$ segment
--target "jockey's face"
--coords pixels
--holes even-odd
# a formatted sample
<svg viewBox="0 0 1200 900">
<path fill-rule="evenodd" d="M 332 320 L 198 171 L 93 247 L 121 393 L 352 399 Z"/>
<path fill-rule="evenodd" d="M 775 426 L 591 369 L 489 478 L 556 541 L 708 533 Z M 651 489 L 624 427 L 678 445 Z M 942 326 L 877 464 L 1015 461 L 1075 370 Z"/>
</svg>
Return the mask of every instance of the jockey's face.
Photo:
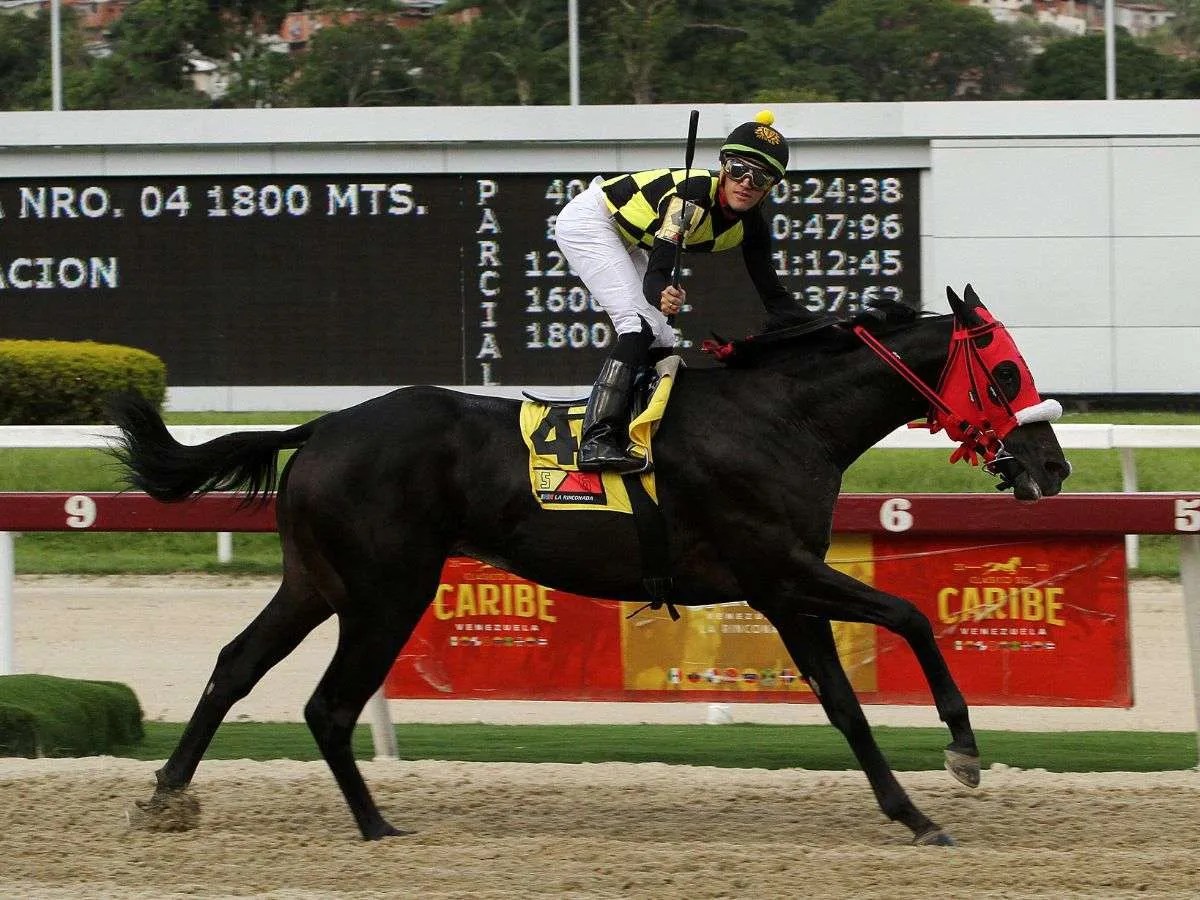
<svg viewBox="0 0 1200 900">
<path fill-rule="evenodd" d="M 728 207 L 734 211 L 740 213 L 750 210 L 762 201 L 775 180 L 773 176 L 756 163 L 741 157 L 729 156 L 723 161 L 720 182 Z"/>
</svg>

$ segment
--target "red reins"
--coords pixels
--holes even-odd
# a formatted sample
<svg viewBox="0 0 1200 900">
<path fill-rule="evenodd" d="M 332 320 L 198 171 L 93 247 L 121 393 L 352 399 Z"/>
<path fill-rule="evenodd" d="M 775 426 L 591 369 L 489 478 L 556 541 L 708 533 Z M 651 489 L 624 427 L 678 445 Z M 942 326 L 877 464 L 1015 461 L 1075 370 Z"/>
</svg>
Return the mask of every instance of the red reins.
<svg viewBox="0 0 1200 900">
<path fill-rule="evenodd" d="M 852 332 L 884 362 L 901 376 L 930 403 L 930 411 L 925 422 L 908 424 L 910 428 L 927 428 L 932 434 L 945 429 L 948 436 L 959 444 L 950 457 L 951 464 L 963 459 L 972 465 L 991 462 L 1003 449 L 1001 438 L 1018 425 L 1001 388 L 979 355 L 972 339 L 1001 326 L 995 322 L 967 330 L 956 321 L 946 362 L 939 378 L 937 392 L 927 385 L 891 350 L 860 325 L 853 326 Z M 1006 420 L 997 427 L 985 415 L 978 400 L 989 388 L 1007 413 Z M 963 368 L 969 387 L 965 397 L 948 395 L 956 368 Z"/>
</svg>

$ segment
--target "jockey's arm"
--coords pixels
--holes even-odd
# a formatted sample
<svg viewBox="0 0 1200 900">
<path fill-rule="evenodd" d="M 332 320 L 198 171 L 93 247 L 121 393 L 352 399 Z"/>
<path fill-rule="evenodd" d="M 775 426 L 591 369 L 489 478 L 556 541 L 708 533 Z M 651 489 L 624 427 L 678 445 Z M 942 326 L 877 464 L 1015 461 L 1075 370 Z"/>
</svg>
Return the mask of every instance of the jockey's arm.
<svg viewBox="0 0 1200 900">
<path fill-rule="evenodd" d="M 646 273 L 643 279 L 643 294 L 648 303 L 660 309 L 664 298 L 664 291 L 671 287 L 676 245 L 672 242 L 661 238 L 656 238 L 650 254 Z"/>
<path fill-rule="evenodd" d="M 771 237 L 760 211 L 756 209 L 744 217 L 744 238 L 742 244 L 742 254 L 747 271 L 766 310 L 772 315 L 797 313 L 802 311 L 776 273 L 772 252 Z"/>
<path fill-rule="evenodd" d="M 649 232 L 655 234 L 646 273 L 643 279 L 643 294 L 648 303 L 669 314 L 679 310 L 686 298 L 686 293 L 682 287 L 672 285 L 677 246 L 696 229 L 707 212 L 699 203 L 684 200 L 677 192 L 671 192 L 665 195 L 659 206 L 659 217 L 651 226 Z M 684 188 L 688 193 L 699 193 L 698 189 L 691 187 L 691 182 L 685 182 Z"/>
</svg>

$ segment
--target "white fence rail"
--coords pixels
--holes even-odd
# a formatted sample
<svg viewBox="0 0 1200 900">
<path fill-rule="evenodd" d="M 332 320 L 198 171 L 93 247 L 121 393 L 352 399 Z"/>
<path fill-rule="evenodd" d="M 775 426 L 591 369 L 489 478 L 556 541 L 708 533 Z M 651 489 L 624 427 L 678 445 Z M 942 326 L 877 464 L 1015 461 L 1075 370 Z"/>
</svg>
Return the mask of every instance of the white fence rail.
<svg viewBox="0 0 1200 900">
<path fill-rule="evenodd" d="M 1200 449 L 1200 425 L 1160 425 L 1066 424 L 1056 426 L 1056 432 L 1064 449 L 1117 450 L 1120 455 L 1123 492 L 1139 491 L 1134 451 L 1140 449 Z M 0 426 L 0 449 L 100 449 L 109 446 L 119 433 L 114 426 L 94 425 L 62 425 L 58 426 Z M 268 425 L 236 424 L 232 425 L 202 425 L 168 426 L 175 439 L 188 444 L 201 443 L 222 435 L 245 430 L 286 430 L 294 425 Z M 953 444 L 942 434 L 932 435 L 920 429 L 901 428 L 891 433 L 875 446 L 880 449 L 950 449 Z M 221 532 L 218 536 L 218 561 L 227 563 L 232 557 L 232 535 Z M 1138 535 L 1127 535 L 1126 540 L 1127 562 L 1130 569 L 1138 566 Z"/>
<path fill-rule="evenodd" d="M 1200 448 L 1200 425 L 1159 425 L 1059 424 L 1055 429 L 1064 449 L 1107 449 Z M 106 425 L 59 425 L 55 426 L 0 426 L 0 448 L 24 449 L 43 448 L 103 448 L 119 434 L 115 427 Z M 234 432 L 250 430 L 287 430 L 295 425 L 234 424 L 230 425 L 180 425 L 168 426 L 172 434 L 181 442 L 195 444 Z M 884 449 L 949 449 L 952 445 L 943 434 L 932 435 L 921 429 L 899 428 L 875 445 Z"/>
</svg>

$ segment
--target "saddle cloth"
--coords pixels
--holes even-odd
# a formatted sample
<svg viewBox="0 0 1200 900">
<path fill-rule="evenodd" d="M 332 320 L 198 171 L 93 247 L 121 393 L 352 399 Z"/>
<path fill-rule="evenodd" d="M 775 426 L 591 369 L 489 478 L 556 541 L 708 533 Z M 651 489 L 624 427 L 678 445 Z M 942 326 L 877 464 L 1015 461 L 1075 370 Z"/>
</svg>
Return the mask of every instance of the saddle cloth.
<svg viewBox="0 0 1200 900">
<path fill-rule="evenodd" d="M 542 508 L 560 510 L 585 509 L 632 513 L 632 506 L 621 474 L 610 472 L 581 472 L 578 468 L 578 452 L 586 403 L 549 403 L 525 400 L 520 409 L 520 430 L 529 452 L 529 468 L 532 493 Z M 656 365 L 653 387 L 643 409 L 634 415 L 629 427 L 631 451 L 653 463 L 652 438 L 662 418 L 682 360 L 679 356 L 671 356 Z M 649 498 L 658 503 L 653 470 L 638 475 Z"/>
</svg>

